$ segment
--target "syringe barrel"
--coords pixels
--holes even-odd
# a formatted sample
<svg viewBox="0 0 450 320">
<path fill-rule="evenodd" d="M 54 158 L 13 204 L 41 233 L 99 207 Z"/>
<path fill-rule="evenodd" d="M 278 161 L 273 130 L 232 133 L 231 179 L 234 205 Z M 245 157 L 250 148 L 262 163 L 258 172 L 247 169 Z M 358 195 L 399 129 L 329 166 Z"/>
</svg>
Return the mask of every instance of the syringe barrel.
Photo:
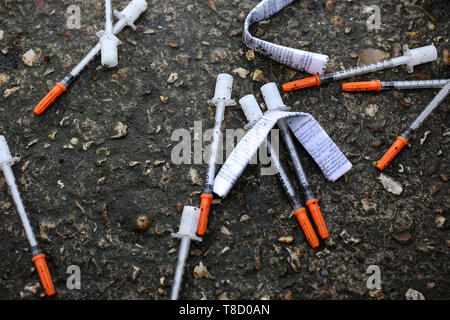
<svg viewBox="0 0 450 320">
<path fill-rule="evenodd" d="M 421 125 L 423 121 L 425 121 L 434 109 L 446 98 L 449 93 L 450 89 L 450 82 L 444 86 L 432 100 L 428 105 L 421 113 L 412 124 L 409 128 L 414 131 Z"/>
<path fill-rule="evenodd" d="M 293 138 L 285 119 L 280 119 L 277 123 L 286 146 L 291 159 L 293 163 L 296 175 L 304 191 L 306 200 L 314 199 L 314 195 L 310 187 L 308 180 L 297 151 L 295 145 Z"/>
<path fill-rule="evenodd" d="M 267 146 L 270 153 L 271 160 L 276 169 L 278 173 L 279 178 L 288 197 L 294 210 L 294 211 L 302 207 L 300 201 L 295 192 L 295 190 L 289 179 L 287 172 L 281 162 L 278 156 L 277 151 L 279 150 L 275 150 L 269 140 L 267 140 Z"/>
<path fill-rule="evenodd" d="M 405 56 L 396 57 L 391 59 L 381 61 L 376 63 L 365 65 L 344 70 L 324 75 L 321 79 L 322 83 L 325 83 L 334 80 L 338 80 L 351 77 L 369 73 L 381 70 L 398 66 L 409 62 L 410 58 Z"/>
<path fill-rule="evenodd" d="M 445 86 L 450 80 L 446 79 L 440 79 L 436 80 L 424 80 L 402 81 L 393 81 L 381 82 L 381 90 L 396 89 L 400 90 L 411 89 L 416 89 L 437 88 L 441 88 Z"/>
<path fill-rule="evenodd" d="M 221 132 L 221 127 L 224 115 L 225 109 L 224 103 L 221 101 L 219 101 L 216 108 L 215 118 L 215 122 L 213 130 L 213 134 L 211 146 L 211 151 L 208 168 L 206 180 L 206 184 L 212 186 L 214 183 L 215 172 L 216 166 L 216 162 L 219 148 Z"/>
<path fill-rule="evenodd" d="M 8 164 L 4 164 L 0 167 L 3 171 L 6 181 L 8 185 L 14 202 L 18 213 L 24 227 L 27 238 L 29 242 L 30 246 L 34 251 L 38 246 L 38 245 L 29 220 L 28 218 L 16 184 L 13 172 L 11 168 Z"/>
<path fill-rule="evenodd" d="M 186 262 L 188 255 L 189 251 L 190 243 L 191 240 L 187 237 L 183 237 L 181 240 L 178 257 L 176 270 L 175 272 L 174 281 L 171 294 L 171 300 L 177 300 L 179 295 L 180 290 L 182 283 Z"/>
</svg>

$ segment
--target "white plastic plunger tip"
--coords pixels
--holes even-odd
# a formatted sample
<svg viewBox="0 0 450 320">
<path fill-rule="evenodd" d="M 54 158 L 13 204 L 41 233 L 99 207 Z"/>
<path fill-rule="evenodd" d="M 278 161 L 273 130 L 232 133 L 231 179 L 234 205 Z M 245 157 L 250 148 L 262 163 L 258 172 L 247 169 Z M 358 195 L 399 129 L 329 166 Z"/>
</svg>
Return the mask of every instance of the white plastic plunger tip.
<svg viewBox="0 0 450 320">
<path fill-rule="evenodd" d="M 213 100 L 220 99 L 231 99 L 231 95 L 233 82 L 233 78 L 231 75 L 222 73 L 224 74 L 219 74 L 217 77 L 216 83 L 215 92 Z"/>
<path fill-rule="evenodd" d="M 277 87 L 275 83 L 271 82 L 272 83 L 268 83 L 261 87 L 261 91 L 266 104 L 268 110 L 271 110 L 279 108 L 285 105 L 282 100 L 281 96 Z"/>
<path fill-rule="evenodd" d="M 240 99 L 239 102 L 244 113 L 247 119 L 247 121 L 252 122 L 257 120 L 263 116 L 263 114 L 259 105 L 254 95 L 252 94 L 248 94 Z"/>
<path fill-rule="evenodd" d="M 133 23 L 137 20 L 141 13 L 145 11 L 147 8 L 147 2 L 144 0 L 133 0 L 123 9 L 122 14 L 129 22 Z"/>
<path fill-rule="evenodd" d="M 101 48 L 101 62 L 103 66 L 111 68 L 117 66 L 118 62 L 118 53 L 117 46 L 119 43 L 118 39 L 113 35 L 105 35 L 100 38 Z"/>
</svg>

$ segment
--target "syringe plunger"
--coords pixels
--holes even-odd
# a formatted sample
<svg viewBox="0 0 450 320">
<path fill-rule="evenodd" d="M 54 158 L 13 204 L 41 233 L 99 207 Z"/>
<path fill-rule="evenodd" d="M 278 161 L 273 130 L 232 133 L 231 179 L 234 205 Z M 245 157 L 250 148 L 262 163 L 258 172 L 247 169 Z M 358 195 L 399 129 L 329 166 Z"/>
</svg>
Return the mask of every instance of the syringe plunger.
<svg viewBox="0 0 450 320">
<path fill-rule="evenodd" d="M 231 99 L 232 86 L 233 82 L 233 78 L 231 75 L 227 74 L 219 74 L 216 81 L 215 92 L 213 100 L 222 99 Z"/>
<path fill-rule="evenodd" d="M 252 122 L 256 121 L 261 118 L 263 114 L 259 105 L 254 95 L 252 94 L 248 94 L 240 99 L 239 102 L 246 117 L 247 121 Z"/>
<path fill-rule="evenodd" d="M 281 107 L 285 107 L 278 89 L 275 83 L 271 82 L 272 83 L 268 83 L 261 87 L 261 91 L 268 110 L 271 110 L 276 109 Z"/>
</svg>

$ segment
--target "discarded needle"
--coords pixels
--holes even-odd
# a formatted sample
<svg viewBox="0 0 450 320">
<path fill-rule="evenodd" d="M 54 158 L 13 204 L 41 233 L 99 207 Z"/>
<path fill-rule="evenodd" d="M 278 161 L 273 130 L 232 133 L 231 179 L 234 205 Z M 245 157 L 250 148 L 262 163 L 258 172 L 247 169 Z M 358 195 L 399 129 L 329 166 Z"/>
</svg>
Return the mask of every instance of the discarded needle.
<svg viewBox="0 0 450 320">
<path fill-rule="evenodd" d="M 293 140 L 292 135 L 285 119 L 280 119 L 277 123 L 284 141 L 288 150 L 290 156 L 295 168 L 295 170 L 298 180 L 304 191 L 306 199 L 306 204 L 309 209 L 321 238 L 325 239 L 329 237 L 329 233 L 320 209 L 318 204 L 318 200 L 314 195 L 312 191 L 302 165 Z M 273 110 L 286 108 L 282 100 L 276 84 L 272 82 L 260 87 L 268 110 Z"/>
<path fill-rule="evenodd" d="M 294 81 L 283 84 L 282 87 L 284 92 L 292 91 L 308 87 L 319 86 L 324 83 L 369 73 L 405 64 L 409 73 L 413 72 L 413 67 L 416 65 L 433 61 L 437 59 L 437 51 L 433 44 L 431 45 L 413 49 L 409 49 L 407 45 L 403 45 L 404 55 L 375 63 L 352 68 L 332 73 L 326 74 L 322 76 L 317 75 Z"/>
<path fill-rule="evenodd" d="M 27 215 L 16 184 L 14 174 L 10 166 L 19 159 L 12 157 L 8 146 L 4 136 L 0 135 L 0 166 L 6 181 L 10 189 L 11 195 L 15 204 L 24 228 L 27 237 L 32 250 L 33 259 L 31 260 L 34 262 L 43 286 L 47 295 L 50 296 L 56 293 L 50 272 L 48 268 L 45 256 L 41 251 L 37 242 Z"/>
<path fill-rule="evenodd" d="M 448 82 L 439 92 L 422 112 L 411 125 L 402 135 L 397 137 L 396 141 L 394 143 L 377 163 L 376 166 L 379 170 L 383 170 L 395 157 L 407 143 L 413 132 L 417 130 L 420 126 L 437 106 L 446 98 L 449 93 L 450 89 L 450 82 Z"/>
<path fill-rule="evenodd" d="M 294 210 L 294 213 L 301 227 L 304 232 L 308 242 L 313 249 L 319 246 L 319 241 L 306 213 L 306 209 L 302 206 L 298 196 L 297 196 L 286 171 L 279 158 L 276 150 L 275 150 L 267 139 L 267 146 L 269 150 L 271 159 L 277 170 L 281 182 L 285 191 L 289 198 Z M 240 99 L 239 102 L 250 125 L 253 124 L 261 118 L 263 114 L 253 94 L 249 94 Z"/>
<path fill-rule="evenodd" d="M 217 78 L 214 97 L 213 99 L 208 101 L 208 104 L 216 106 L 215 121 L 213 132 L 213 134 L 209 164 L 206 181 L 203 193 L 201 194 L 200 215 L 197 232 L 197 235 L 202 236 L 206 233 L 209 213 L 213 196 L 213 189 L 216 165 L 216 160 L 218 151 L 221 128 L 224 117 L 225 107 L 228 106 L 235 105 L 235 101 L 231 99 L 231 94 L 233 81 L 233 77 L 228 74 L 219 74 Z"/>
<path fill-rule="evenodd" d="M 54 103 L 54 102 L 67 88 L 96 55 L 101 51 L 102 47 L 101 40 L 97 44 L 81 61 L 61 82 L 57 82 L 54 87 L 39 103 L 34 110 L 35 114 L 40 115 Z M 112 34 L 117 35 L 124 27 L 128 25 L 135 30 L 136 28 L 133 23 L 137 20 L 141 13 L 147 9 L 147 4 L 145 0 L 132 0 L 122 12 L 114 10 L 114 14 L 120 19 L 114 26 Z M 105 34 L 100 31 L 97 35 L 101 38 Z"/>
</svg>

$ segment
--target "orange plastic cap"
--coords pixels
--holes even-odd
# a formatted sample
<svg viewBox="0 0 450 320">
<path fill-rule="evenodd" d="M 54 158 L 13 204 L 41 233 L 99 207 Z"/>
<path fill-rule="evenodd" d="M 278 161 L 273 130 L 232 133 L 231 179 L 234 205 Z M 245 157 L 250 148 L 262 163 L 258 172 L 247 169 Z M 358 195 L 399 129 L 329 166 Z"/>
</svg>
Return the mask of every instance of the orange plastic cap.
<svg viewBox="0 0 450 320">
<path fill-rule="evenodd" d="M 326 239 L 329 237 L 329 233 L 325 222 L 318 204 L 318 199 L 314 199 L 307 201 L 306 204 L 310 212 L 315 224 L 318 231 L 319 235 L 322 239 Z"/>
<path fill-rule="evenodd" d="M 319 76 L 316 74 L 315 76 L 309 77 L 302 79 L 285 83 L 282 86 L 283 91 L 286 92 L 292 91 L 304 88 L 316 86 L 320 86 L 321 82 Z"/>
<path fill-rule="evenodd" d="M 34 111 L 35 114 L 40 115 L 53 104 L 58 97 L 64 92 L 66 91 L 66 89 L 61 83 L 57 82 L 50 92 L 43 98 L 35 108 Z"/>
<path fill-rule="evenodd" d="M 308 242 L 312 248 L 315 248 L 319 246 L 319 241 L 309 220 L 306 213 L 306 209 L 304 208 L 300 208 L 294 212 L 295 217 L 296 216 L 299 223 L 306 237 Z"/>
<path fill-rule="evenodd" d="M 47 295 L 47 296 L 51 296 L 55 294 L 57 294 L 56 293 L 50 272 L 47 265 L 46 259 L 44 254 L 40 254 L 33 257 L 32 260 L 34 263 L 38 272 L 41 282 L 44 288 Z"/>
<path fill-rule="evenodd" d="M 203 193 L 201 196 L 200 213 L 197 231 L 197 235 L 200 236 L 204 236 L 206 232 L 208 222 L 208 218 L 211 205 L 213 197 L 211 194 Z"/>
<path fill-rule="evenodd" d="M 381 89 L 381 82 L 380 80 L 376 80 L 374 81 L 353 82 L 351 82 L 342 84 L 342 91 L 380 91 Z"/>
<path fill-rule="evenodd" d="M 398 136 L 396 140 L 393 144 L 378 162 L 376 166 L 378 170 L 382 170 L 386 168 L 386 167 L 396 156 L 407 144 L 407 140 L 400 136 Z"/>
</svg>

